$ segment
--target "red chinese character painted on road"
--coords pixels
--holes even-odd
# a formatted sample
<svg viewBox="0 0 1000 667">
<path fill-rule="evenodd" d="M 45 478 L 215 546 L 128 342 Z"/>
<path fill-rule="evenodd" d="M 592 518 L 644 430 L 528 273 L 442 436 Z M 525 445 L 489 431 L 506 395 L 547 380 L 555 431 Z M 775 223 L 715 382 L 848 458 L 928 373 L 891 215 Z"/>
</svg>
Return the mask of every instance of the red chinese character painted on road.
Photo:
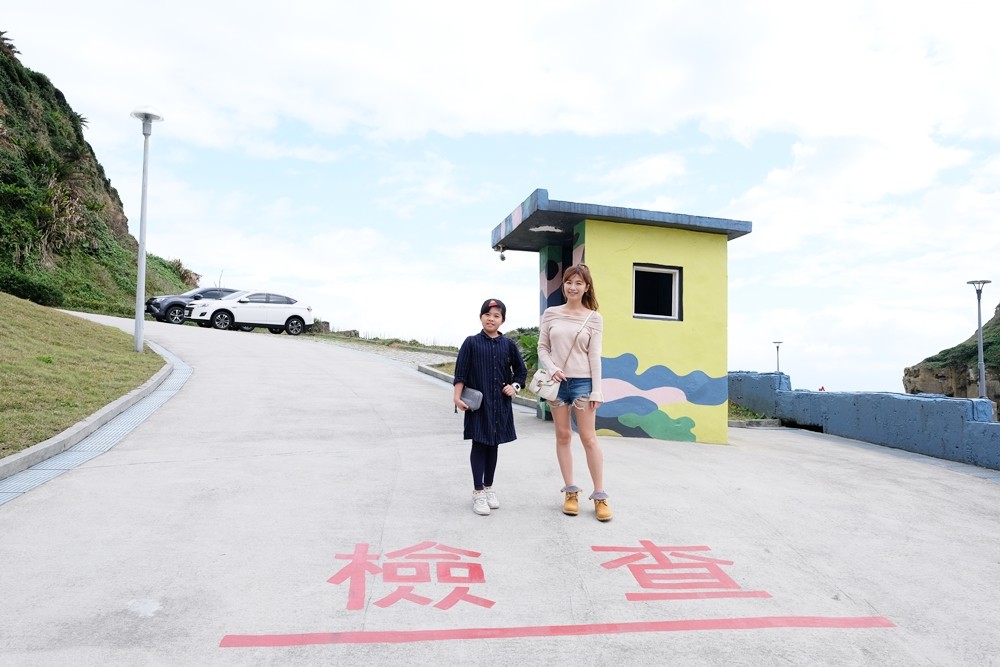
<svg viewBox="0 0 1000 667">
<path fill-rule="evenodd" d="M 372 555 L 368 553 L 368 544 L 357 544 L 353 554 L 337 554 L 335 558 L 351 560 L 351 562 L 330 578 L 328 583 L 340 584 L 349 579 L 350 581 L 347 610 L 359 610 L 364 608 L 365 582 L 365 573 L 376 574 L 381 572 L 380 568 L 369 562 L 378 558 L 378 554 Z"/>
<path fill-rule="evenodd" d="M 621 557 L 601 564 L 603 568 L 612 569 L 626 566 L 642 589 L 657 591 L 626 593 L 626 599 L 633 601 L 723 598 L 772 597 L 765 591 L 747 591 L 723 571 L 722 566 L 733 565 L 732 561 L 717 559 L 691 552 L 710 552 L 710 547 L 701 545 L 675 546 L 659 546 L 648 540 L 640 540 L 640 547 L 592 546 L 592 551 L 626 553 Z M 640 562 L 650 558 L 653 562 Z"/>
<path fill-rule="evenodd" d="M 374 602 L 377 607 L 384 608 L 403 600 L 424 606 L 434 601 L 415 592 L 416 584 L 432 584 L 436 578 L 437 584 L 470 584 L 485 583 L 485 575 L 481 563 L 462 559 L 479 557 L 481 553 L 456 548 L 430 541 L 426 541 L 413 546 L 384 554 L 385 561 L 379 566 L 371 562 L 380 559 L 379 554 L 368 554 L 368 544 L 357 544 L 353 554 L 337 554 L 336 558 L 352 561 L 329 579 L 329 583 L 340 584 L 350 580 L 347 609 L 358 610 L 364 608 L 366 574 L 381 574 L 383 583 L 400 584 L 388 595 Z M 494 601 L 471 594 L 468 585 L 456 585 L 449 594 L 432 606 L 446 611 L 460 602 L 466 602 L 487 608 L 494 606 Z"/>
</svg>

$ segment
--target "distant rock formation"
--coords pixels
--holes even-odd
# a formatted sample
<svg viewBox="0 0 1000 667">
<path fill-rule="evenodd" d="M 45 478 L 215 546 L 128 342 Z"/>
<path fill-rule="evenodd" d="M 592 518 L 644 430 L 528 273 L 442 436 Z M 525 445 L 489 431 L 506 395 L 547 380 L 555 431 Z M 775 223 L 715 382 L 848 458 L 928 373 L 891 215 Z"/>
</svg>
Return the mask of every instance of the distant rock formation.
<svg viewBox="0 0 1000 667">
<path fill-rule="evenodd" d="M 915 394 L 919 393 L 940 394 L 951 397 L 978 398 L 978 365 L 971 368 L 960 369 L 951 367 L 935 368 L 924 362 L 904 369 L 903 384 L 906 393 Z M 986 368 L 987 394 L 995 403 L 1000 395 L 1000 377 L 994 369 Z"/>
<path fill-rule="evenodd" d="M 977 334 L 973 333 L 969 339 L 905 369 L 902 381 L 906 393 L 942 394 L 949 397 L 974 398 L 979 397 L 978 349 Z M 987 397 L 995 403 L 1000 402 L 1000 365 L 994 361 L 1000 357 L 1000 304 L 995 309 L 993 318 L 983 324 L 984 353 Z"/>
</svg>

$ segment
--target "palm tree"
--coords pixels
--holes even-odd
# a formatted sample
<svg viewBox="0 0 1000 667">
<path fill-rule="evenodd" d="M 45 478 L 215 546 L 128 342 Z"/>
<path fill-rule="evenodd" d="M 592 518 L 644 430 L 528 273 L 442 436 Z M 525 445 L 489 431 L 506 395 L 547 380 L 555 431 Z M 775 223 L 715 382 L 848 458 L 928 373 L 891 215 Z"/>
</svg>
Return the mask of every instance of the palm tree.
<svg viewBox="0 0 1000 667">
<path fill-rule="evenodd" d="M 17 61 L 16 55 L 20 52 L 14 47 L 12 40 L 6 36 L 6 31 L 0 31 L 0 51 L 6 54 Z"/>
</svg>

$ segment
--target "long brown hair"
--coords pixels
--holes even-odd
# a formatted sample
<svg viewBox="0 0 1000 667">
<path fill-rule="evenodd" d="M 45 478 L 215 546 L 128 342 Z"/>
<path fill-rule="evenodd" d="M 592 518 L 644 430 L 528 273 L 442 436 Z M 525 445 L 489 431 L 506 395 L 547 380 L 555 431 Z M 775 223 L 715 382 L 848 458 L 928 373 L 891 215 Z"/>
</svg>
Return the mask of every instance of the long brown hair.
<svg viewBox="0 0 1000 667">
<path fill-rule="evenodd" d="M 598 303 L 593 282 L 589 268 L 584 264 L 580 263 L 569 267 L 563 272 L 562 282 L 564 283 L 572 277 L 579 276 L 586 284 L 588 288 L 581 299 L 584 306 L 592 310 L 598 310 Z"/>
</svg>

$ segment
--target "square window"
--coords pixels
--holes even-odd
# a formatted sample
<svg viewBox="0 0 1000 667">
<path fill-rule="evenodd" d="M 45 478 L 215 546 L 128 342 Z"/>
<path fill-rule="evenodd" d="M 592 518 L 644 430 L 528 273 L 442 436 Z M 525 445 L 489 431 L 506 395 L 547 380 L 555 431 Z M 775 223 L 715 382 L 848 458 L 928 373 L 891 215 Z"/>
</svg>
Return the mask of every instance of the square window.
<svg viewBox="0 0 1000 667">
<path fill-rule="evenodd" d="M 635 264 L 633 268 L 634 272 L 634 317 L 682 320 L 682 294 L 681 287 L 682 267 L 647 264 Z"/>
</svg>

